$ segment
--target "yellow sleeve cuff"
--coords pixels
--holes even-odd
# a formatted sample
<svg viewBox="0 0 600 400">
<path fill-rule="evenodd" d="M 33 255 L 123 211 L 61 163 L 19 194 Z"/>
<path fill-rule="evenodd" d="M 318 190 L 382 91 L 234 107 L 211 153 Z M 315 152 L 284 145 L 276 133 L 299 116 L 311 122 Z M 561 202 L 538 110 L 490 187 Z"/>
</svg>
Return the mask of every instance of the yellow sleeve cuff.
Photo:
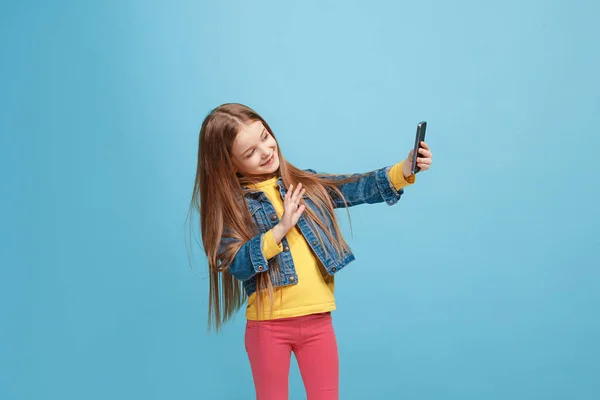
<svg viewBox="0 0 600 400">
<path fill-rule="evenodd" d="M 267 260 L 269 260 L 274 257 L 278 254 L 284 250 L 281 244 L 277 244 L 274 238 L 272 230 L 270 230 L 264 234 L 261 247 L 263 254 Z"/>
<path fill-rule="evenodd" d="M 389 172 L 390 179 L 396 190 L 399 190 L 411 184 L 415 183 L 416 178 L 415 174 L 411 174 L 410 176 L 405 178 L 402 171 L 402 168 L 404 161 L 402 161 L 391 168 Z"/>
</svg>

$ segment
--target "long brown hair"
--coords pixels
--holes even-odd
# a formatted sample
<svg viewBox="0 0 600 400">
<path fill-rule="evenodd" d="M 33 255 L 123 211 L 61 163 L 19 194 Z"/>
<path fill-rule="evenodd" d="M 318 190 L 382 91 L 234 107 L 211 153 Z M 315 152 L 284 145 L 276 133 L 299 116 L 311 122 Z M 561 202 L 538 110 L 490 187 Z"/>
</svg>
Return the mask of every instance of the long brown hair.
<svg viewBox="0 0 600 400">
<path fill-rule="evenodd" d="M 209 307 L 208 324 L 209 328 L 214 324 L 217 331 L 243 304 L 247 298 L 241 282 L 236 279 L 229 273 L 228 268 L 241 246 L 258 233 L 244 199 L 242 186 L 232 160 L 231 151 L 236 136 L 243 126 L 260 120 L 270 134 L 275 136 L 266 121 L 257 113 L 245 105 L 234 103 L 226 103 L 212 110 L 204 120 L 200 130 L 197 169 L 190 208 L 190 213 L 194 210 L 200 214 L 202 244 L 208 260 L 209 276 Z M 277 146 L 280 163 L 278 173 L 286 187 L 292 184 L 302 183 L 307 195 L 322 215 L 327 216 L 331 223 L 320 220 L 310 207 L 306 207 L 304 214 L 311 225 L 321 227 L 331 242 L 338 257 L 350 248 L 343 239 L 337 221 L 331 195 L 344 199 L 337 185 L 356 179 L 358 175 L 342 180 L 332 180 L 298 169 L 284 159 L 279 146 Z M 259 294 L 266 289 L 271 302 L 271 311 L 273 303 L 273 286 L 271 282 L 269 271 L 257 274 L 257 289 L 256 304 L 259 309 L 260 298 Z M 220 249 L 221 240 L 224 236 L 233 239 L 226 247 Z M 273 274 L 279 272 L 276 263 L 271 263 L 270 268 Z"/>
</svg>

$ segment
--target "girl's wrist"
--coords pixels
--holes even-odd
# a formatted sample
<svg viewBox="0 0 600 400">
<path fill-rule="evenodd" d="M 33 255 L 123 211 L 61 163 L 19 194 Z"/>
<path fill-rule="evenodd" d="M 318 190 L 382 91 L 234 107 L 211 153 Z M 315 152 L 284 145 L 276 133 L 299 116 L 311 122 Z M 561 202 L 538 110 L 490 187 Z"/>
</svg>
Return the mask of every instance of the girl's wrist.
<svg viewBox="0 0 600 400">
<path fill-rule="evenodd" d="M 284 226 L 282 222 L 279 222 L 276 226 L 272 228 L 273 235 L 275 240 L 277 244 L 280 244 L 283 238 L 287 233 L 289 230 Z"/>
<path fill-rule="evenodd" d="M 411 167 L 411 163 L 410 163 L 408 158 L 404 160 L 402 167 L 402 171 L 404 178 L 407 178 L 411 176 L 412 174 Z"/>
</svg>

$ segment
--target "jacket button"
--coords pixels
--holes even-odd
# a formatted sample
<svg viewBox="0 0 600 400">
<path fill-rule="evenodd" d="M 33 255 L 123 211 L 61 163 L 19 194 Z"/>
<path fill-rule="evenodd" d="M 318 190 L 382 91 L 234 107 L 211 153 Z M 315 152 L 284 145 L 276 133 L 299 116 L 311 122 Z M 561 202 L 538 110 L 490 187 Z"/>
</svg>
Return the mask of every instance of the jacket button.
<svg viewBox="0 0 600 400">
<path fill-rule="evenodd" d="M 312 244 L 315 245 L 317 244 L 317 241 L 312 241 Z"/>
<path fill-rule="evenodd" d="M 258 270 L 261 271 L 263 270 L 263 266 L 261 265 L 262 266 L 258 266 Z"/>
<path fill-rule="evenodd" d="M 289 251 L 289 247 L 288 246 L 284 246 L 283 249 L 284 252 L 288 252 Z"/>
<path fill-rule="evenodd" d="M 273 215 L 270 217 L 271 221 L 275 221 L 277 219 L 277 215 L 273 214 L 275 215 Z"/>
<path fill-rule="evenodd" d="M 338 269 L 335 267 L 333 267 L 332 270 L 334 272 Z"/>
<path fill-rule="evenodd" d="M 290 281 L 293 282 L 295 281 L 295 277 L 293 275 L 291 278 L 290 276 Z"/>
</svg>

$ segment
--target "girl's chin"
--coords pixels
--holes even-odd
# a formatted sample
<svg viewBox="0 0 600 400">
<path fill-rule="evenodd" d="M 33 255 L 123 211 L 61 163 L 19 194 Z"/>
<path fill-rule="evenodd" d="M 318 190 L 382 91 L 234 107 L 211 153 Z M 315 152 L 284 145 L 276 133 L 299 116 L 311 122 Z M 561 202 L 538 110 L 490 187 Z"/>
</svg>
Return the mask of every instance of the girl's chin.
<svg viewBox="0 0 600 400">
<path fill-rule="evenodd" d="M 276 172 L 279 167 L 279 163 L 276 159 L 271 165 L 265 166 L 266 169 L 272 172 Z"/>
</svg>

